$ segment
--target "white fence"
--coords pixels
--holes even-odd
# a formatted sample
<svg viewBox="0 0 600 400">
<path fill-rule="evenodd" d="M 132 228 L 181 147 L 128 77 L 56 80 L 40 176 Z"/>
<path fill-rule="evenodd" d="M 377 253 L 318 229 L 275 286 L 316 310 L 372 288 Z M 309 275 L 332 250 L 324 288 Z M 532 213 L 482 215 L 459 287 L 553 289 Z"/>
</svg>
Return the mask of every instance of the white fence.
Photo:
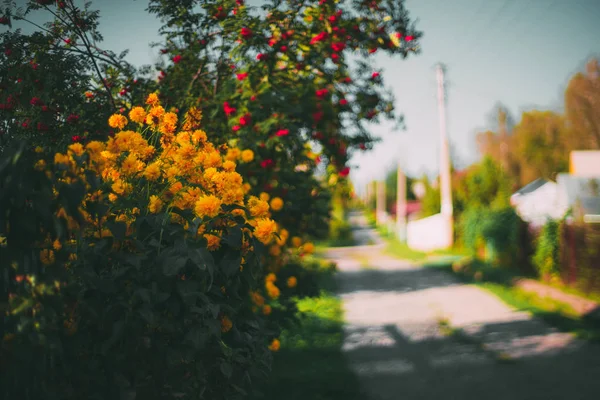
<svg viewBox="0 0 600 400">
<path fill-rule="evenodd" d="M 425 218 L 408 222 L 407 229 L 407 243 L 410 248 L 422 251 L 429 251 L 443 249 L 449 249 L 452 245 L 452 218 L 442 214 L 437 214 L 432 216 Z"/>
</svg>

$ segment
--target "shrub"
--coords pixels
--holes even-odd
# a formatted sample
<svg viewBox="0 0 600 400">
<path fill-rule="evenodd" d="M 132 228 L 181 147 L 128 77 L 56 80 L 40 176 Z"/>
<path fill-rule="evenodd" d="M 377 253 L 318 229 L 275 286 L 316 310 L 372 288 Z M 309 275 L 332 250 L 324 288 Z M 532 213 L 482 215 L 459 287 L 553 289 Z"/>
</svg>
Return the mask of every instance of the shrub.
<svg viewBox="0 0 600 400">
<path fill-rule="evenodd" d="M 535 253 L 532 259 L 532 262 L 535 267 L 537 272 L 542 278 L 547 279 L 561 275 L 560 274 L 560 249 L 561 225 L 558 221 L 552 220 L 548 220 L 542 229 L 536 241 Z"/>
<path fill-rule="evenodd" d="M 7 237 L 0 253 L 0 262 L 13 278 L 1 358 L 12 366 L 1 381 L 15 398 L 25 398 L 23 390 L 31 390 L 31 398 L 117 398 L 124 395 L 152 399 L 183 396 L 220 399 L 241 397 L 251 380 L 267 372 L 270 356 L 267 345 L 278 333 L 270 328 L 259 309 L 251 307 L 264 276 L 259 260 L 275 237 L 276 225 L 267 216 L 269 206 L 257 199 L 244 201 L 241 177 L 200 129 L 175 133 L 176 114 L 166 113 L 151 95 L 148 110 L 137 109 L 149 116 L 140 123 L 140 132 L 123 130 L 107 141 L 71 144 L 66 152 L 47 159 L 42 152 L 34 170 L 16 156 L 2 159 L 2 223 L 0 234 Z M 268 297 L 276 299 L 281 291 L 268 275 L 265 287 Z M 114 115 L 109 121 L 115 128 L 124 129 L 128 122 L 124 116 Z M 29 175 L 19 175 L 14 168 L 28 170 Z M 40 227 L 35 214 L 42 216 Z M 28 191 L 17 190 L 25 184 Z M 25 380 L 34 382 L 30 389 Z"/>
<path fill-rule="evenodd" d="M 528 262 L 530 254 L 530 247 L 526 224 L 521 220 L 512 207 L 506 207 L 495 209 L 490 209 L 483 207 L 472 207 L 464 212 L 459 225 L 464 241 L 465 247 L 475 255 L 481 250 L 481 245 L 485 246 L 487 260 L 497 265 L 514 266 L 528 270 Z"/>
</svg>

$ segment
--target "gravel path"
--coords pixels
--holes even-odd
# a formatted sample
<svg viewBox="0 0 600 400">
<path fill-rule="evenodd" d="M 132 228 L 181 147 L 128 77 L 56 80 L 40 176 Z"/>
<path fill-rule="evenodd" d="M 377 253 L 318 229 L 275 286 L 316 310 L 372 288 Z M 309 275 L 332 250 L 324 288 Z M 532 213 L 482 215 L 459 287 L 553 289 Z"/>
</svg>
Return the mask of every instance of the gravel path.
<svg viewBox="0 0 600 400">
<path fill-rule="evenodd" d="M 460 283 L 449 274 L 386 256 L 382 252 L 384 246 L 374 230 L 368 228 L 365 218 L 359 214 L 353 214 L 351 219 L 359 246 L 329 250 L 328 256 L 338 262 L 339 295 L 343 299 L 346 316 L 344 351 L 348 360 L 369 400 L 406 399 L 508 400 L 553 399 L 585 400 L 600 399 L 600 346 L 583 342 L 566 333 L 561 333 L 525 313 L 514 311 L 493 295 L 478 288 Z M 440 321 L 444 321 L 456 330 L 449 331 Z"/>
</svg>

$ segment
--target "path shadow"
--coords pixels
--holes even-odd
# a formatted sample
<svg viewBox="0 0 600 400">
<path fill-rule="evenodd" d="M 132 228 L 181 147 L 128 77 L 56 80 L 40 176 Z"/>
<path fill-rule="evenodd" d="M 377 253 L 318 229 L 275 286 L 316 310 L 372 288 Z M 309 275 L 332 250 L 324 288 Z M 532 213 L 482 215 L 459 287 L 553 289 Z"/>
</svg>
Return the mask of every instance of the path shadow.
<svg viewBox="0 0 600 400">
<path fill-rule="evenodd" d="M 512 342 L 510 337 L 488 339 L 516 357 L 509 361 L 499 359 L 493 345 L 483 347 L 478 340 L 467 341 L 453 336 L 433 335 L 417 338 L 404 334 L 405 327 L 390 324 L 378 327 L 348 327 L 347 336 L 363 336 L 363 344 L 359 340 L 352 345 L 345 346 L 346 354 L 368 395 L 368 400 L 411 399 L 503 400 L 564 399 L 594 400 L 600 392 L 600 347 L 592 345 L 570 347 L 559 340 L 541 347 L 525 342 Z M 530 321 L 519 321 L 506 324 L 489 324 L 482 327 L 482 332 L 524 332 L 533 333 Z M 379 337 L 373 334 L 374 329 L 379 331 Z"/>
<path fill-rule="evenodd" d="M 425 290 L 430 288 L 455 286 L 461 284 L 443 271 L 429 270 L 418 267 L 406 267 L 400 270 L 389 270 L 391 271 L 361 269 L 353 271 L 339 271 L 336 278 L 339 281 L 337 294 L 342 295 L 361 291 L 384 292 L 405 293 L 413 291 Z"/>
</svg>

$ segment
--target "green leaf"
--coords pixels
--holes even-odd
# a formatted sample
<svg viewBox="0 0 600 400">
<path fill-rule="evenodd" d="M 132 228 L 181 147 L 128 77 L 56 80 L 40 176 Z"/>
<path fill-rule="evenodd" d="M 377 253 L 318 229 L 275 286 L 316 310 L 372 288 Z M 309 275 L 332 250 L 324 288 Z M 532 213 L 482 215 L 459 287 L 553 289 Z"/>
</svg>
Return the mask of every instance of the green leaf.
<svg viewBox="0 0 600 400">
<path fill-rule="evenodd" d="M 125 239 L 126 235 L 126 229 L 127 227 L 125 222 L 117 221 L 109 221 L 105 223 L 107 227 L 111 232 L 115 239 L 119 241 L 123 241 Z"/>
<path fill-rule="evenodd" d="M 221 270 L 226 274 L 224 275 L 230 276 L 238 272 L 241 264 L 241 255 L 236 252 L 228 252 L 225 256 L 220 262 L 220 266 Z"/>
<path fill-rule="evenodd" d="M 107 354 L 108 350 L 119 340 L 124 330 L 125 325 L 125 321 L 119 320 L 121 321 L 116 321 L 113 325 L 112 334 L 110 338 L 102 345 L 101 350 L 102 354 Z"/>
<path fill-rule="evenodd" d="M 154 323 L 155 319 L 154 314 L 152 310 L 149 306 L 143 306 L 143 307 L 138 310 L 138 311 L 141 316 L 147 323 L 152 324 Z"/>
<path fill-rule="evenodd" d="M 152 302 L 151 301 L 150 292 L 148 289 L 144 288 L 140 288 L 135 292 L 143 302 L 148 303 Z"/>
<path fill-rule="evenodd" d="M 186 335 L 184 341 L 186 343 L 188 343 L 194 347 L 194 349 L 199 350 L 203 348 L 206 344 L 209 338 L 209 335 L 204 326 L 195 325 Z"/>
<path fill-rule="evenodd" d="M 225 243 L 234 248 L 237 249 L 241 248 L 242 244 L 242 231 L 241 227 L 237 226 L 234 226 L 228 230 L 228 234 L 224 240 Z"/>
<path fill-rule="evenodd" d="M 160 255 L 164 275 L 169 276 L 173 276 L 179 273 L 180 270 L 184 268 L 187 262 L 187 258 L 183 257 L 179 255 L 174 251 L 166 251 Z"/>
<path fill-rule="evenodd" d="M 231 376 L 233 371 L 232 367 L 230 363 L 226 361 L 222 361 L 220 365 L 220 369 L 224 376 L 229 379 Z"/>
<path fill-rule="evenodd" d="M 210 267 L 214 267 L 214 260 L 210 252 L 204 247 L 195 248 L 189 247 L 188 250 L 188 256 L 191 261 L 202 271 Z"/>
</svg>

